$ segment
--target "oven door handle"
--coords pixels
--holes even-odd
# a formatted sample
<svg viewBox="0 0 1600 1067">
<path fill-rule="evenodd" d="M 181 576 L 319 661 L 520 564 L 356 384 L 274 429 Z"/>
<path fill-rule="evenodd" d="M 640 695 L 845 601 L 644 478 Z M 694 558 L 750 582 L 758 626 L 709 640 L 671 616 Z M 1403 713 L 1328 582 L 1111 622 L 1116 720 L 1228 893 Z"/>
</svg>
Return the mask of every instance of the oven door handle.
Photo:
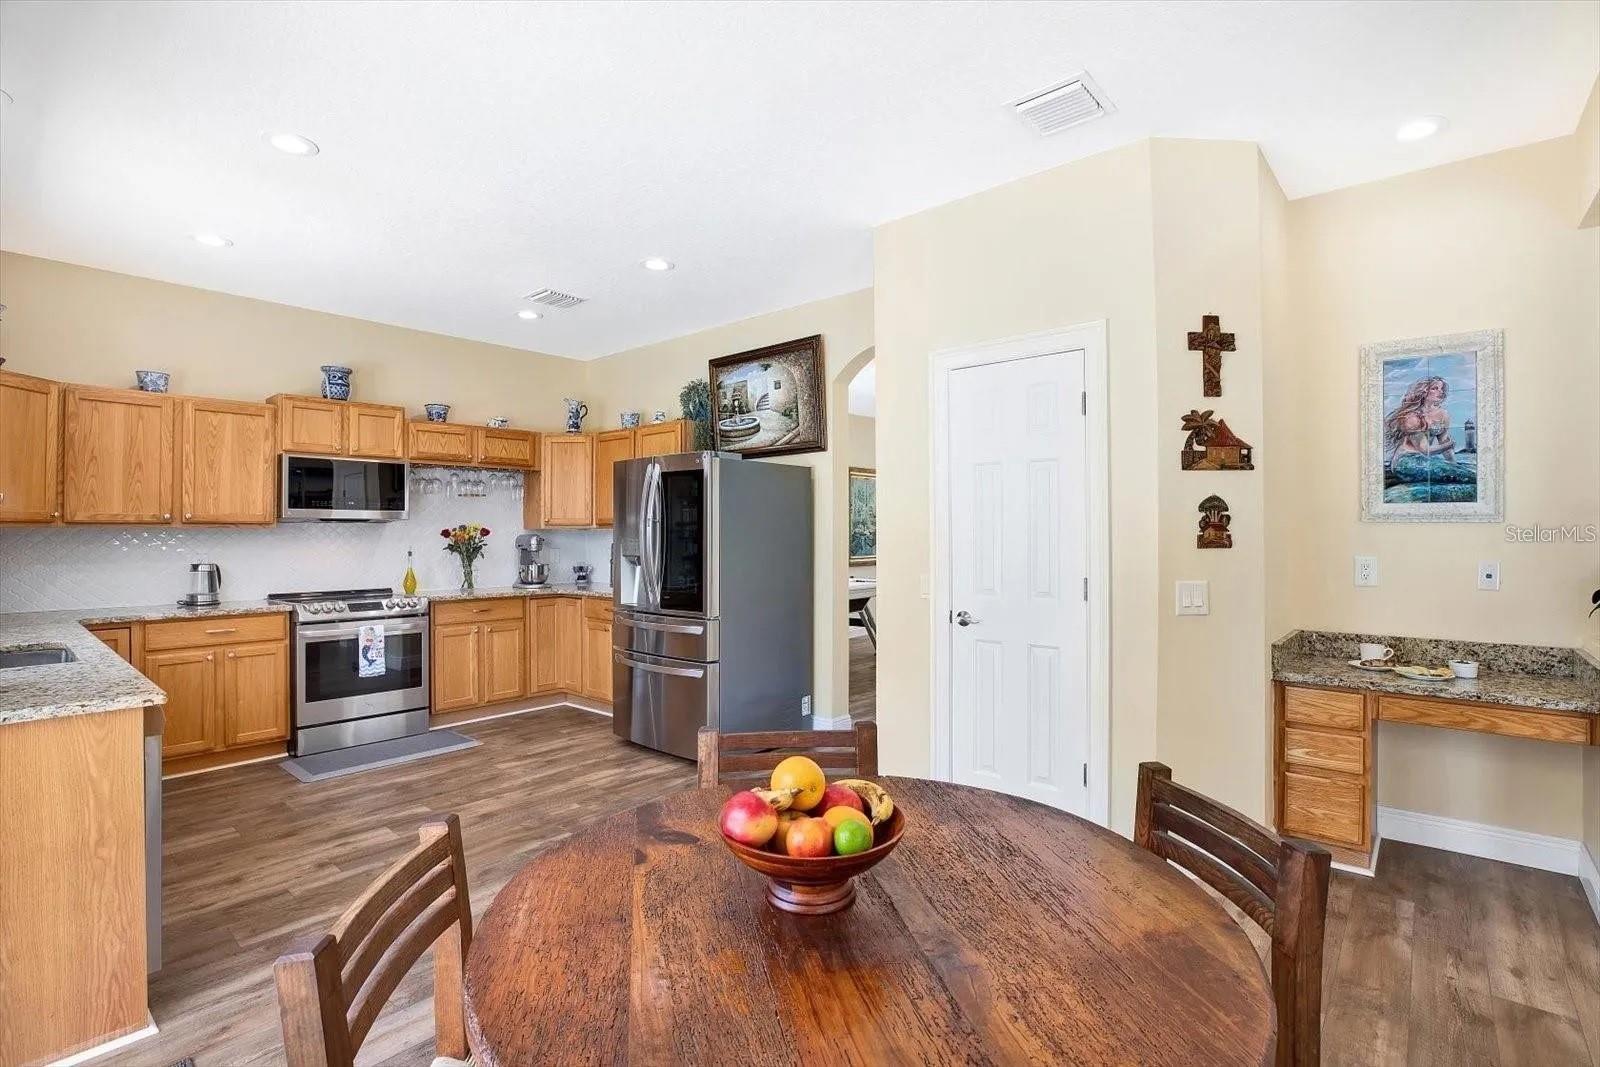
<svg viewBox="0 0 1600 1067">
<path fill-rule="evenodd" d="M 301 644 L 320 643 L 327 641 L 358 637 L 361 629 L 365 625 L 382 625 L 386 637 L 390 635 L 401 635 L 426 632 L 428 624 L 425 619 L 400 623 L 376 622 L 369 624 L 354 624 L 325 629 L 319 627 L 314 629 L 303 625 L 297 628 L 297 639 Z"/>
<path fill-rule="evenodd" d="M 621 651 L 616 651 L 614 655 L 615 661 L 631 668 L 651 673 L 699 679 L 705 677 L 705 670 L 701 668 L 695 668 L 673 667 L 648 663 L 630 657 Z"/>
</svg>

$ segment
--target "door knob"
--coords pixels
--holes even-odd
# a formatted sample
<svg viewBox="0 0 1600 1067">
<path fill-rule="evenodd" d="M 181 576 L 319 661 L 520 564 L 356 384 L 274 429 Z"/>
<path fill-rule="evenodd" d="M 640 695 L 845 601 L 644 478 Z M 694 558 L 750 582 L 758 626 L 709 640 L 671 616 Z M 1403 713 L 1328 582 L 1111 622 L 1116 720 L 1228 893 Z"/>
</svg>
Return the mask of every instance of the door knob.
<svg viewBox="0 0 1600 1067">
<path fill-rule="evenodd" d="M 955 620 L 958 626 L 965 627 L 976 624 L 979 620 L 966 611 L 960 611 L 956 613 Z"/>
</svg>

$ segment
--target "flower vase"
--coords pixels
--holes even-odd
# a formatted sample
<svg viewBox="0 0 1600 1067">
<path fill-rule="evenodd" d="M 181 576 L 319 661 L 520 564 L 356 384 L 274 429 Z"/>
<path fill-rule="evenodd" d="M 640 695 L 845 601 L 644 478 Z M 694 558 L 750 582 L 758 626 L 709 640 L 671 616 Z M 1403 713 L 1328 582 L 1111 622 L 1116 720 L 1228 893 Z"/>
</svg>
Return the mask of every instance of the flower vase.
<svg viewBox="0 0 1600 1067">
<path fill-rule="evenodd" d="M 474 561 L 462 560 L 462 574 L 461 591 L 466 592 L 471 592 L 475 589 L 474 572 Z"/>
</svg>

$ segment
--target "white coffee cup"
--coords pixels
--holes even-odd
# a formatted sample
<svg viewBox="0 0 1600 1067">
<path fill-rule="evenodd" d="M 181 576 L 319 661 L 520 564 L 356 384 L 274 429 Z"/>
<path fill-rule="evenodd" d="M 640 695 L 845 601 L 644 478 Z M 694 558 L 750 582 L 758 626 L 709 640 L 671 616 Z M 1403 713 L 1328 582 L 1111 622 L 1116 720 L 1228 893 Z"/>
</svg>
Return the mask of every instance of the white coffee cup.
<svg viewBox="0 0 1600 1067">
<path fill-rule="evenodd" d="M 1479 665 L 1477 661 L 1449 661 L 1448 665 L 1455 677 L 1463 679 L 1474 679 L 1478 677 Z"/>
<path fill-rule="evenodd" d="M 1358 643 L 1359 659 L 1363 661 L 1376 660 L 1386 660 L 1393 657 L 1394 653 L 1393 648 L 1377 643 Z"/>
</svg>

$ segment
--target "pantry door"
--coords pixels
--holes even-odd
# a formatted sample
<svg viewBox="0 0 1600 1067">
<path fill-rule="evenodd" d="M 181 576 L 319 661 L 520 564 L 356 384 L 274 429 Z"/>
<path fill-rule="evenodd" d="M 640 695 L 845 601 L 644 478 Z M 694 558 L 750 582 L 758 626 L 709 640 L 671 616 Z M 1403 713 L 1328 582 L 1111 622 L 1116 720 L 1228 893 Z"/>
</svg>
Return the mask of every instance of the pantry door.
<svg viewBox="0 0 1600 1067">
<path fill-rule="evenodd" d="M 1090 817 L 1089 553 L 1086 359 L 1082 348 L 954 367 L 947 371 L 944 394 L 948 606 L 946 611 L 949 699 L 948 771 L 954 782 L 1001 791 Z"/>
</svg>

